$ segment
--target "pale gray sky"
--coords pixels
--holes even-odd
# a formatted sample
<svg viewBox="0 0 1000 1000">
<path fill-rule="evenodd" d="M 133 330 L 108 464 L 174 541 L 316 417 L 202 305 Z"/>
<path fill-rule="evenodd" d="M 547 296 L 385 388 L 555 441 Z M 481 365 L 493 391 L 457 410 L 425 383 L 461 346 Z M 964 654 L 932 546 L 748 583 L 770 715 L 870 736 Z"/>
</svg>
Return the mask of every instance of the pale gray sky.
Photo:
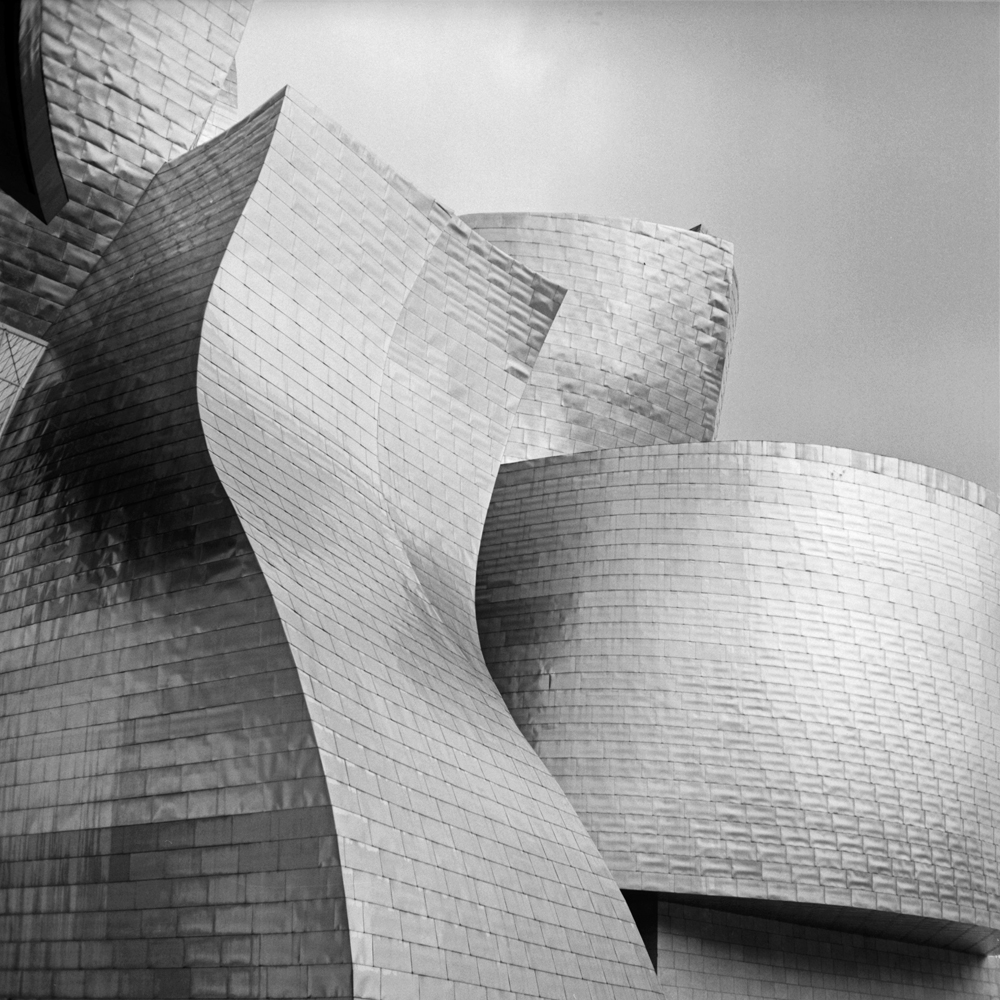
<svg viewBox="0 0 1000 1000">
<path fill-rule="evenodd" d="M 824 443 L 893 455 L 944 469 L 997 490 L 1000 477 L 1000 5 L 920 2 L 400 3 L 257 0 L 238 55 L 240 111 L 246 114 L 287 82 L 403 175 L 456 212 L 545 211 L 632 217 L 686 228 L 699 223 L 734 244 L 741 303 L 720 437 Z"/>
</svg>

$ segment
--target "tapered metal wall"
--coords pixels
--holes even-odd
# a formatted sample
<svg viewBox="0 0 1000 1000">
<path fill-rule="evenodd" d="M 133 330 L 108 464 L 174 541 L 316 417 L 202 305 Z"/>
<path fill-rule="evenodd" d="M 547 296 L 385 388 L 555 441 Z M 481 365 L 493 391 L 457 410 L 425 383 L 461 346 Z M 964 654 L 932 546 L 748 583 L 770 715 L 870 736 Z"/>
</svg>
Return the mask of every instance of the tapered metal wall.
<svg viewBox="0 0 1000 1000">
<path fill-rule="evenodd" d="M 486 660 L 517 722 L 564 787 L 622 887 L 766 903 L 749 911 L 981 952 L 996 946 L 1000 921 L 998 730 L 1000 627 L 1000 525 L 995 497 L 983 489 L 921 467 L 823 447 L 720 443 L 610 450 L 503 467 L 487 522 L 479 565 L 479 621 Z"/>
<path fill-rule="evenodd" d="M 474 575 L 479 536 L 511 418 L 562 292 L 501 253 L 440 206 L 424 198 L 293 95 L 288 97 L 262 175 L 220 268 L 205 320 L 198 394 L 210 450 L 271 587 L 306 696 L 337 824 L 358 996 L 446 996 L 615 997 L 648 995 L 654 980 L 634 926 L 601 858 L 558 786 L 517 731 L 483 664 L 474 621 Z"/>
<path fill-rule="evenodd" d="M 0 322 L 42 337 L 100 258 L 160 166 L 194 146 L 232 64 L 253 0 L 180 0 L 172 4 L 109 0 L 81 3 L 70 0 L 42 0 L 41 62 L 54 144 L 69 200 L 48 226 L 0 191 Z"/>
<path fill-rule="evenodd" d="M 3 732 L 0 789 L 3 874 L 0 994 L 13 997 L 350 996 L 350 954 L 336 840 L 321 764 L 300 682 L 269 589 L 205 448 L 195 390 L 200 325 L 216 268 L 262 165 L 280 107 L 272 103 L 234 135 L 163 170 L 64 317 L 52 330 L 52 342 L 4 437 L 0 460 L 0 625 Z"/>
<path fill-rule="evenodd" d="M 726 351 L 735 327 L 737 292 L 731 244 L 709 234 L 633 220 L 605 219 L 576 215 L 496 214 L 464 217 L 483 236 L 541 274 L 565 287 L 568 293 L 523 395 L 504 455 L 505 462 L 619 446 L 711 440 L 722 390 Z"/>
<path fill-rule="evenodd" d="M 4 985 L 12 996 L 435 996 L 492 991 L 526 997 L 653 996 L 652 973 L 615 883 L 564 795 L 516 729 L 486 671 L 476 640 L 473 583 L 478 539 L 510 419 L 562 292 L 500 253 L 434 202 L 420 195 L 296 99 L 287 98 L 162 170 L 52 334 L 52 343 L 4 438 L 2 516 L 3 767 Z"/>
</svg>

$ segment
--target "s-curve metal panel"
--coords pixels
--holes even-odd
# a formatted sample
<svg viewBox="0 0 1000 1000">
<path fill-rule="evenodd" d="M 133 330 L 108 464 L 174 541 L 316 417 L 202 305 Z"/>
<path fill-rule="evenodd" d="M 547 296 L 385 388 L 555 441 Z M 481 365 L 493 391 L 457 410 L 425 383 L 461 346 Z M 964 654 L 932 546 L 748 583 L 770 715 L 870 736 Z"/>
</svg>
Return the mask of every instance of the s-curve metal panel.
<svg viewBox="0 0 1000 1000">
<path fill-rule="evenodd" d="M 478 621 L 486 660 L 518 724 L 565 789 L 622 887 L 738 901 L 768 901 L 770 916 L 981 951 L 996 945 L 1000 928 L 999 773 L 1000 529 L 995 496 L 974 484 L 901 461 L 817 446 L 719 442 L 708 444 L 620 449 L 520 463 L 502 468 L 484 533 L 478 573 Z"/>
<path fill-rule="evenodd" d="M 518 732 L 485 668 L 476 637 L 473 580 L 479 534 L 514 410 L 562 292 L 483 240 L 443 207 L 416 192 L 295 94 L 288 94 L 262 174 L 226 252 L 205 316 L 198 399 L 213 459 L 244 526 L 272 592 L 306 696 L 338 830 L 357 997 L 623 997 L 655 995 L 655 979 L 627 909 L 596 849 L 559 787 Z"/>
<path fill-rule="evenodd" d="M 505 462 L 619 446 L 711 440 L 721 399 L 726 352 L 733 336 L 738 304 L 732 245 L 711 235 L 639 221 L 572 215 L 501 214 L 464 216 L 466 222 L 499 247 L 568 291 L 523 395 L 504 456 Z"/>
<path fill-rule="evenodd" d="M 336 836 L 320 757 L 299 677 L 265 578 L 209 457 L 197 408 L 196 379 L 201 323 L 216 270 L 261 168 L 281 107 L 274 101 L 236 131 L 162 169 L 65 315 L 51 330 L 51 344 L 15 411 L 0 446 L 0 854 L 0 995 L 14 997 L 351 996 L 351 966 Z"/>
</svg>

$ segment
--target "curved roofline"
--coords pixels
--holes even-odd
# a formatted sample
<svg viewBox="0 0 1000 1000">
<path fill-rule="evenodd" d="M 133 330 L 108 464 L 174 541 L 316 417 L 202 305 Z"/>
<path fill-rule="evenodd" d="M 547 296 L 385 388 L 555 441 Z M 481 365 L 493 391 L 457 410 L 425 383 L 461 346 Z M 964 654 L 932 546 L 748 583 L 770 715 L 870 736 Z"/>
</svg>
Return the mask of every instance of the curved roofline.
<svg viewBox="0 0 1000 1000">
<path fill-rule="evenodd" d="M 996 513 L 1000 513 L 1000 496 L 982 485 L 936 468 L 895 457 L 828 445 L 799 442 L 782 442 L 751 440 L 720 440 L 701 443 L 638 445 L 596 450 L 510 463 L 503 468 L 526 467 L 547 463 L 556 464 L 633 453 L 644 454 L 652 452 L 665 455 L 727 454 L 794 459 L 856 469 L 915 484 L 963 499 Z"/>
<path fill-rule="evenodd" d="M 483 213 L 463 213 L 461 217 L 471 228 L 496 228 L 500 226 L 507 228 L 531 228 L 524 225 L 525 220 L 560 220 L 601 225 L 655 238 L 658 230 L 668 230 L 672 232 L 685 233 L 696 239 L 716 245 L 725 244 L 731 249 L 731 244 L 722 238 L 709 232 L 626 217 L 603 217 L 594 215 L 569 213 L 521 212 L 487 212 Z M 501 220 L 488 223 L 484 220 Z"/>
</svg>

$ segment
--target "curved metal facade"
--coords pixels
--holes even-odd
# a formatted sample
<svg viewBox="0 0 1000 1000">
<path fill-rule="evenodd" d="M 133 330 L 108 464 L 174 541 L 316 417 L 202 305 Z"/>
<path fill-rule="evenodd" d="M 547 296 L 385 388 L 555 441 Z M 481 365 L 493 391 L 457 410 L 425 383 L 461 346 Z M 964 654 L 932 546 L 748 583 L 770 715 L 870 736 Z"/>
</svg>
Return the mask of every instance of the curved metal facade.
<svg viewBox="0 0 1000 1000">
<path fill-rule="evenodd" d="M 766 913 L 954 947 L 988 951 L 1000 938 L 998 687 L 1000 530 L 995 497 L 979 487 L 906 463 L 822 447 L 721 442 L 611 450 L 507 466 L 501 471 L 484 534 L 479 565 L 479 624 L 486 659 L 516 721 L 567 792 L 622 888 L 769 902 Z"/>
<path fill-rule="evenodd" d="M 395 176 L 296 98 L 286 95 L 234 130 L 162 169 L 52 334 L 52 342 L 4 437 L 2 515 L 3 765 L 0 769 L 4 865 L 2 990 L 13 996 L 393 996 L 493 990 L 529 997 L 655 996 L 654 981 L 621 895 L 564 794 L 517 731 L 487 673 L 476 640 L 473 587 L 477 543 L 511 415 L 562 294 Z"/>
<path fill-rule="evenodd" d="M 487 671 L 476 641 L 474 579 L 477 545 L 512 414 L 562 292 L 494 248 L 439 205 L 419 194 L 293 95 L 289 97 L 258 186 L 223 261 L 206 313 L 198 397 L 213 458 L 269 582 L 306 695 L 339 835 L 357 995 L 380 996 L 494 989 L 532 997 L 649 995 L 653 981 L 634 926 L 603 862 L 562 792 L 515 727 Z M 293 258 L 285 248 L 308 246 L 312 252 Z"/>
<path fill-rule="evenodd" d="M 48 223 L 67 202 L 67 194 L 53 143 L 42 65 L 42 0 L 10 0 L 0 11 L 0 149 L 0 187 L 40 220 Z"/>
<path fill-rule="evenodd" d="M 0 321 L 28 333 L 42 337 L 103 254 L 159 167 L 195 145 L 233 61 L 252 0 L 181 0 L 173 5 L 107 0 L 97 3 L 76 3 L 69 0 L 42 0 L 40 59 L 55 151 L 69 199 L 47 226 L 7 195 L 0 192 Z"/>
<path fill-rule="evenodd" d="M 637 221 L 573 215 L 498 214 L 463 217 L 488 240 L 567 289 L 566 297 L 543 348 L 517 412 L 504 457 L 505 462 L 619 446 L 711 440 L 722 389 L 726 347 L 734 332 L 737 292 L 731 244 L 704 233 Z"/>
<path fill-rule="evenodd" d="M 233 137 L 163 170 L 52 334 L 52 342 L 7 429 L 0 454 L 0 546 L 3 736 L 0 787 L 3 874 L 0 993 L 14 997 L 274 995 L 349 995 L 351 966 L 336 838 L 307 706 L 269 589 L 208 455 L 198 413 L 195 384 L 201 319 L 215 271 L 263 163 L 279 108 L 273 103 Z"/>
<path fill-rule="evenodd" d="M 978 487 L 908 463 L 815 446 L 712 442 L 737 300 L 730 245 L 707 234 L 588 216 L 457 216 L 403 181 L 295 94 L 280 94 L 235 128 L 235 49 L 250 7 L 244 0 L 184 0 L 171 4 L 44 1 L 34 38 L 35 102 L 44 87 L 69 201 L 48 229 L 0 195 L 0 995 L 15 997 L 653 998 L 784 995 L 793 983 L 820 999 L 995 996 L 997 965 L 978 956 L 1000 942 L 997 498 Z M 660 954 L 657 982 L 641 946 Z"/>
</svg>

